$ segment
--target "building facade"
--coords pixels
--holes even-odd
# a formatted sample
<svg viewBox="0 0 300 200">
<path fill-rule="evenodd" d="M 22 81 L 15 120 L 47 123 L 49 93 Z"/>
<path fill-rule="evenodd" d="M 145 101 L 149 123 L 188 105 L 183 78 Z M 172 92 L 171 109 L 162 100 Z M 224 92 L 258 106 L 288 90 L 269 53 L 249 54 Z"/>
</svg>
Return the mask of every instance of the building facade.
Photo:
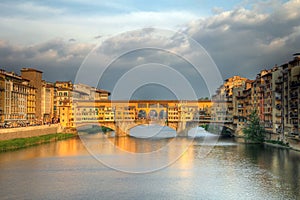
<svg viewBox="0 0 300 200">
<path fill-rule="evenodd" d="M 42 122 L 42 84 L 42 74 L 43 72 L 36 69 L 30 68 L 25 68 L 21 69 L 21 77 L 24 79 L 29 80 L 30 85 L 31 85 L 36 88 L 35 101 L 36 99 L 35 112 L 35 116 L 36 120 L 40 123 Z"/>
<path fill-rule="evenodd" d="M 236 129 L 242 129 L 246 124 L 249 116 L 252 111 L 256 110 L 260 119 L 261 123 L 269 133 L 278 134 L 278 138 L 283 139 L 285 135 L 290 135 L 299 136 L 300 130 L 299 126 L 300 122 L 300 108 L 299 104 L 300 100 L 300 54 L 294 54 L 294 59 L 280 66 L 276 66 L 269 70 L 263 70 L 257 74 L 255 80 L 248 80 L 244 78 L 240 78 L 235 76 L 226 80 L 223 85 L 220 86 L 213 97 L 212 116 L 212 122 L 232 123 Z"/>
<path fill-rule="evenodd" d="M 24 126 L 30 123 L 34 123 L 35 118 L 36 100 L 35 101 L 36 88 L 30 84 L 30 81 L 23 78 L 13 73 L 7 72 L 1 69 L 0 74 L 0 90 L 1 94 L 0 103 L 1 122 L 3 123 L 5 122 L 10 123 L 14 126 Z"/>
</svg>

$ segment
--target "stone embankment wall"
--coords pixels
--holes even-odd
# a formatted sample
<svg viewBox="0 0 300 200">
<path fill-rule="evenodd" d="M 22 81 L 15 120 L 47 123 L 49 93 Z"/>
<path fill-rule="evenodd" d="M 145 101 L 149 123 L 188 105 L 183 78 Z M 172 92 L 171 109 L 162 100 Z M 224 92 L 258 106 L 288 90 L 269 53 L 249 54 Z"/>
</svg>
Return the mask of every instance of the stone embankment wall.
<svg viewBox="0 0 300 200">
<path fill-rule="evenodd" d="M 8 140 L 18 138 L 26 138 L 31 137 L 44 135 L 58 133 L 63 132 L 63 130 L 60 125 L 61 124 L 52 124 L 50 125 L 34 126 L 15 128 L 4 128 L 0 129 L 0 140 Z"/>
<path fill-rule="evenodd" d="M 289 143 L 290 147 L 294 149 L 295 150 L 300 151 L 300 138 L 299 137 L 297 138 L 288 138 L 287 140 Z"/>
</svg>

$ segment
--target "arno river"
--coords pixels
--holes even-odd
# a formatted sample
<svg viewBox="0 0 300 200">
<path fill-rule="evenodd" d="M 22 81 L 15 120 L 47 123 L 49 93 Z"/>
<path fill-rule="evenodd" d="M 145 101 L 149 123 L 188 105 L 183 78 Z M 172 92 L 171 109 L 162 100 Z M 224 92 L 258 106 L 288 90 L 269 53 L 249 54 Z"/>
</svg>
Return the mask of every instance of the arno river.
<svg viewBox="0 0 300 200">
<path fill-rule="evenodd" d="M 11 152 L 0 153 L 0 191 L 1 199 L 300 199 L 300 152 L 263 146 L 239 144 L 230 139 L 219 139 L 215 142 L 216 136 L 205 134 L 195 139 L 189 138 L 171 138 L 167 139 L 157 138 L 139 139 L 130 137 L 116 138 L 108 138 L 100 134 L 84 135 L 79 138 L 45 144 Z M 178 149 L 183 150 L 181 155 L 177 160 Z M 120 157 L 119 152 L 125 152 L 125 157 Z M 151 155 L 154 151 L 155 156 L 151 161 Z M 88 151 L 82 141 L 89 147 Z M 162 148 L 167 150 L 159 152 Z M 141 157 L 134 157 L 141 154 Z M 184 147 L 189 147 L 186 151 Z"/>
</svg>

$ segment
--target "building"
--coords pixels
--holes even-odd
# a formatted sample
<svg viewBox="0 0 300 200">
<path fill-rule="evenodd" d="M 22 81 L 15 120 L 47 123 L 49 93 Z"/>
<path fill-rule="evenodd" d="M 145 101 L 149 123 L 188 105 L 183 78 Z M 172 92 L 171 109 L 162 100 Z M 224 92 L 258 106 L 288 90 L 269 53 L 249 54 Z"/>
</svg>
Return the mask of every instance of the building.
<svg viewBox="0 0 300 200">
<path fill-rule="evenodd" d="M 24 79 L 29 80 L 30 85 L 32 85 L 35 89 L 36 87 L 35 101 L 36 99 L 35 112 L 35 116 L 38 121 L 42 122 L 43 117 L 42 112 L 42 74 L 43 72 L 36 69 L 30 68 L 24 68 L 22 69 L 21 70 L 21 77 Z"/>
<path fill-rule="evenodd" d="M 247 80 L 246 80 L 244 85 L 237 87 L 233 88 L 233 97 L 232 95 L 233 101 L 233 125 L 238 129 L 239 129 L 243 127 L 247 121 L 248 117 L 255 108 L 252 107 L 251 98 L 252 89 L 253 83 L 255 81 Z"/>
<path fill-rule="evenodd" d="M 56 91 L 53 83 L 50 83 L 43 80 L 42 83 L 41 103 L 41 108 L 43 123 L 51 123 L 54 116 L 54 101 L 55 95 L 54 95 Z"/>
<path fill-rule="evenodd" d="M 56 115 L 60 122 L 63 127 L 75 127 L 77 122 L 78 123 L 82 121 L 91 122 L 99 119 L 103 119 L 107 121 L 113 121 L 115 120 L 114 116 L 115 114 L 113 109 L 108 107 L 96 107 L 96 102 L 107 101 L 110 94 L 108 91 L 102 90 L 83 84 L 74 84 L 70 81 L 56 81 L 55 84 L 56 95 L 54 101 L 55 111 Z"/>
<path fill-rule="evenodd" d="M 224 84 L 219 87 L 212 99 L 213 103 L 211 110 L 212 110 L 212 122 L 233 124 L 237 130 L 241 130 L 246 124 L 249 116 L 253 110 L 257 111 L 261 123 L 269 133 L 278 134 L 278 139 L 284 139 L 285 135 L 300 135 L 300 108 L 299 104 L 300 100 L 300 53 L 294 55 L 294 59 L 280 66 L 276 66 L 268 70 L 263 70 L 258 73 L 254 81 L 235 76 L 225 80 Z"/>
<path fill-rule="evenodd" d="M 209 121 L 210 117 L 209 112 L 210 114 L 211 100 L 199 101 L 179 101 L 173 100 L 169 101 L 165 100 L 150 100 L 114 101 L 107 100 L 105 101 L 101 100 L 95 101 L 82 100 L 80 101 L 73 102 L 75 115 L 72 127 L 76 127 L 76 123 L 93 123 L 110 122 L 114 123 L 133 122 L 142 122 L 146 120 L 154 121 L 162 123 L 169 123 L 181 121 L 182 122 L 202 122 L 206 120 Z M 66 114 L 61 116 L 62 125 L 66 127 L 71 126 L 72 123 L 67 124 L 62 121 L 62 119 L 69 120 L 66 116 L 67 112 L 63 112 Z"/>
<path fill-rule="evenodd" d="M 35 101 L 36 88 L 30 84 L 30 81 L 23 78 L 11 72 L 7 72 L 1 69 L 0 74 L 0 91 L 1 93 L 0 104 L 1 122 L 10 122 L 14 126 L 24 126 L 30 123 L 34 123 L 35 119 L 36 99 Z"/>
<path fill-rule="evenodd" d="M 300 121 L 300 117 L 299 116 L 300 112 L 299 108 L 300 96 L 299 94 L 300 90 L 300 54 L 294 54 L 294 59 L 291 61 L 284 64 L 279 67 L 277 71 L 278 75 L 276 80 L 276 86 L 278 93 L 278 97 L 280 93 L 281 100 L 282 99 L 280 104 L 278 103 L 277 109 L 280 110 L 281 116 L 282 117 L 281 124 L 278 128 L 283 131 L 285 135 L 299 135 L 300 131 L 299 127 Z"/>
<path fill-rule="evenodd" d="M 56 81 L 55 83 L 56 93 L 54 103 L 55 109 L 57 119 L 56 120 L 64 127 L 73 127 L 74 125 L 74 114 L 73 110 L 74 110 L 72 101 L 72 97 L 73 85 L 71 81 Z"/>
<path fill-rule="evenodd" d="M 284 129 L 283 122 L 284 113 L 283 108 L 284 101 L 283 90 L 283 74 L 282 67 L 278 67 L 276 66 L 273 71 L 272 73 L 272 77 L 273 93 L 274 93 L 272 101 L 272 109 L 273 133 L 282 134 L 283 132 L 283 127 Z"/>
<path fill-rule="evenodd" d="M 223 85 L 222 85 L 217 89 L 216 94 L 212 96 L 212 100 L 213 104 L 212 105 L 211 112 L 212 122 L 217 123 L 228 123 L 233 124 L 234 118 L 233 120 L 234 114 L 234 101 L 233 96 L 236 95 L 235 92 L 237 88 L 242 88 L 239 90 L 241 90 L 246 87 L 245 86 L 247 81 L 250 81 L 246 78 L 245 78 L 238 76 L 234 76 L 225 80 Z"/>
</svg>

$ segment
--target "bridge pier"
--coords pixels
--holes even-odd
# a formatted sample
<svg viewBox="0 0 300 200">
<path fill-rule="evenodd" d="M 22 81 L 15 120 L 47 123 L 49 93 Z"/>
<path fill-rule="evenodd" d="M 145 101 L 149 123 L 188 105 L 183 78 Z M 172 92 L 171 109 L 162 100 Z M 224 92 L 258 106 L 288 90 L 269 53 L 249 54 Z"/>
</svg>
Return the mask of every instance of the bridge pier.
<svg viewBox="0 0 300 200">
<path fill-rule="evenodd" d="M 188 131 L 186 127 L 186 122 L 178 122 L 177 128 L 176 133 L 177 131 L 177 136 L 180 137 L 187 137 L 188 135 Z"/>
<path fill-rule="evenodd" d="M 182 130 L 178 132 L 177 130 L 177 137 L 188 137 L 188 131 L 190 130 L 186 129 L 184 130 Z"/>
<path fill-rule="evenodd" d="M 115 137 L 124 137 L 128 135 L 129 135 L 128 131 L 123 130 L 123 129 L 118 126 L 116 126 L 115 133 Z"/>
</svg>

